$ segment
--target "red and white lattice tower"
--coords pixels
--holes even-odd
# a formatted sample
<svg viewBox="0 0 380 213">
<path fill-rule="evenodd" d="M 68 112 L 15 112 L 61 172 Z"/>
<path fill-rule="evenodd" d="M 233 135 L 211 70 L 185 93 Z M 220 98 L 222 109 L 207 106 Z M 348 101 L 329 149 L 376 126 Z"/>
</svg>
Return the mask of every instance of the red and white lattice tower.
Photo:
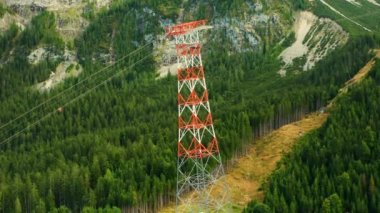
<svg viewBox="0 0 380 213">
<path fill-rule="evenodd" d="M 219 147 L 214 128 L 208 93 L 202 61 L 199 34 L 200 30 L 208 29 L 213 27 L 206 26 L 206 21 L 203 20 L 180 24 L 166 28 L 166 33 L 168 37 L 174 37 L 176 48 L 178 67 L 178 142 L 177 183 L 177 212 L 205 212 L 224 211 L 226 208 L 228 191 L 224 182 L 220 179 L 224 174 Z"/>
</svg>

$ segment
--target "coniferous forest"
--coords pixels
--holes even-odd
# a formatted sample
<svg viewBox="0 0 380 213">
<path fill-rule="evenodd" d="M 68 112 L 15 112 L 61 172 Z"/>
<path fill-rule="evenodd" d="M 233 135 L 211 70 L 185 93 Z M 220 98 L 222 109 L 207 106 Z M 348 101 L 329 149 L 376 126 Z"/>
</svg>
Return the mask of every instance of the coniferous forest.
<svg viewBox="0 0 380 213">
<path fill-rule="evenodd" d="M 113 69 L 127 70 L 108 83 L 81 99 L 68 105 L 62 113 L 55 113 L 0 147 L 0 212 L 103 212 L 119 212 L 123 209 L 150 211 L 156 210 L 174 199 L 176 178 L 177 104 L 177 78 L 171 75 L 157 80 L 154 56 L 150 55 L 144 62 L 130 68 L 127 62 L 122 62 Z M 225 162 L 244 153 L 245 146 L 253 140 L 324 106 L 336 95 L 340 87 L 358 71 L 372 57 L 370 50 L 380 46 L 380 38 L 375 35 L 351 37 L 346 45 L 335 50 L 308 72 L 280 77 L 276 72 L 281 64 L 276 56 L 285 47 L 273 42 L 256 50 L 231 54 L 218 42 L 211 40 L 205 44 L 202 51 L 214 120 L 222 155 Z M 263 203 L 252 202 L 246 211 L 307 212 L 319 211 L 334 212 L 357 212 L 374 211 L 380 209 L 379 174 L 379 126 L 380 68 L 360 86 L 351 90 L 348 96 L 342 99 L 323 128 L 305 137 L 277 172 L 273 174 L 265 187 L 265 199 Z M 93 59 L 107 51 L 112 44 L 117 59 L 126 54 L 148 43 L 143 35 L 164 33 L 158 20 L 148 14 L 142 14 L 143 8 L 148 6 L 170 18 L 177 16 L 174 7 L 181 1 L 117 1 L 107 10 L 96 15 L 86 14 L 91 23 L 73 44 L 83 72 L 78 78 L 70 78 L 49 93 L 38 92 L 33 86 L 47 78 L 52 70 L 61 62 L 63 58 L 47 59 L 35 65 L 28 63 L 27 57 L 34 48 L 41 46 L 49 46 L 51 52 L 61 55 L 65 48 L 65 43 L 57 33 L 54 13 L 45 11 L 34 17 L 26 29 L 22 30 L 14 24 L 0 36 L 0 126 L 51 97 L 70 87 L 105 66 L 104 62 Z M 211 1 L 219 12 L 238 14 L 240 1 Z M 42 111 L 32 113 L 24 122 L 44 115 L 55 110 L 49 106 Z M 305 1 L 285 1 L 296 9 L 305 8 Z M 206 18 L 211 15 L 199 10 L 194 19 Z M 14 126 L 6 133 L 15 133 L 23 127 Z M 153 50 L 151 46 L 143 53 L 147 55 Z M 62 103 L 70 100 L 66 97 L 62 96 Z M 0 18 L 5 9 L 0 6 Z M 224 39 L 224 32 L 220 30 L 220 38 Z M 114 37 L 111 45 L 110 34 Z"/>
<path fill-rule="evenodd" d="M 379 132 L 380 126 L 379 118 L 380 94 L 380 68 L 378 64 L 375 69 L 365 81 L 351 89 L 348 94 L 340 99 L 338 105 L 331 114 L 328 120 L 322 128 L 303 137 L 292 153 L 287 156 L 279 166 L 278 170 L 271 176 L 264 188 L 265 196 L 264 204 L 253 200 L 244 212 L 370 212 L 377 212 L 380 208 L 380 193 L 379 189 L 380 173 L 380 136 Z"/>
</svg>

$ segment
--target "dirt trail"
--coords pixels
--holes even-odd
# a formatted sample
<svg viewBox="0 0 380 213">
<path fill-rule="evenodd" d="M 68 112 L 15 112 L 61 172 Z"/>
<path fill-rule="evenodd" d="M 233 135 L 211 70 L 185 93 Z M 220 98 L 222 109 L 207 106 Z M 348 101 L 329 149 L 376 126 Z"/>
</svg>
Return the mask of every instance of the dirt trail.
<svg viewBox="0 0 380 213">
<path fill-rule="evenodd" d="M 263 199 L 263 192 L 259 190 L 262 183 L 276 168 L 277 163 L 281 159 L 283 155 L 290 152 L 293 146 L 301 136 L 308 132 L 321 126 L 327 119 L 327 113 L 320 114 L 314 113 L 297 122 L 286 125 L 257 141 L 250 147 L 247 155 L 237 160 L 234 169 L 230 170 L 227 175 L 227 182 L 230 187 L 231 193 L 231 201 L 236 205 L 243 208 L 250 201 L 254 198 L 261 200 Z"/>
<path fill-rule="evenodd" d="M 356 75 L 345 83 L 344 87 L 342 87 L 339 91 L 338 95 L 328 104 L 327 108 L 331 108 L 339 97 L 343 94 L 347 93 L 348 89 L 353 85 L 359 83 L 372 69 L 376 62 L 376 58 L 379 59 L 380 59 L 380 49 L 375 49 L 373 52 L 375 53 L 375 57 L 373 58 L 361 69 L 359 71 Z"/>
<path fill-rule="evenodd" d="M 262 184 L 276 168 L 277 164 L 285 154 L 289 153 L 300 137 L 311 131 L 321 127 L 328 117 L 328 113 L 324 112 L 322 113 L 312 113 L 301 120 L 284 126 L 279 129 L 260 139 L 250 146 L 246 155 L 235 160 L 233 169 L 229 170 L 226 175 L 226 181 L 230 188 L 230 198 L 235 210 L 240 211 L 253 199 L 262 200 L 264 195 L 260 188 Z M 373 58 L 351 79 L 344 86 L 336 97 L 327 108 L 332 107 L 337 97 L 341 96 L 350 86 L 359 82 L 365 77 L 377 61 Z M 174 203 L 159 212 L 174 212 Z M 380 50 L 376 50 L 376 57 L 380 59 Z"/>
</svg>

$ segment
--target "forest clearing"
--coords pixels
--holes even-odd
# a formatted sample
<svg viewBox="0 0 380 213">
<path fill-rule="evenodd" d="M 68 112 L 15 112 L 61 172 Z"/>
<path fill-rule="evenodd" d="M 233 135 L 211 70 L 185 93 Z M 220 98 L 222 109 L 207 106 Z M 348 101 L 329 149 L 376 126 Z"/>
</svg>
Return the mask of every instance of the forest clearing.
<svg viewBox="0 0 380 213">
<path fill-rule="evenodd" d="M 331 102 L 327 107 L 327 110 L 323 110 L 309 114 L 299 121 L 294 122 L 286 125 L 257 140 L 246 148 L 247 153 L 241 157 L 232 161 L 231 169 L 227 171 L 225 176 L 226 182 L 230 189 L 230 201 L 235 212 L 241 212 L 244 208 L 253 198 L 259 201 L 263 201 L 264 197 L 262 189 L 262 185 L 273 172 L 278 169 L 278 164 L 284 156 L 291 152 L 301 137 L 308 133 L 321 127 L 326 121 L 329 115 L 328 111 L 332 109 L 336 100 L 348 91 L 348 88 L 358 83 L 366 77 L 376 63 L 376 58 L 380 60 L 380 50 L 374 50 L 375 56 L 354 76 L 344 84 L 339 93 Z M 174 203 L 158 212 L 167 213 L 175 212 L 175 205 Z"/>
</svg>

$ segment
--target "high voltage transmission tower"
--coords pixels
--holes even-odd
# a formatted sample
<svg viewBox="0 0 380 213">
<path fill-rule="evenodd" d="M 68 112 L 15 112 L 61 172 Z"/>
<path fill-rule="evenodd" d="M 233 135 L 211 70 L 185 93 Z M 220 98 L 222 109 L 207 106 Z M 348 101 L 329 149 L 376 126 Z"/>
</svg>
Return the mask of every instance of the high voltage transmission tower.
<svg viewBox="0 0 380 213">
<path fill-rule="evenodd" d="M 229 212 L 228 186 L 226 186 L 219 146 L 214 129 L 208 93 L 202 61 L 199 31 L 212 28 L 206 25 L 206 20 L 201 20 L 177 25 L 166 28 L 166 36 L 175 39 L 178 68 L 178 136 L 177 188 L 176 197 L 177 204 L 176 212 Z M 130 69 L 150 57 L 152 53 L 148 54 L 152 41 L 142 47 L 120 58 L 113 64 L 99 70 L 53 96 L 10 121 L 0 126 L 0 146 L 11 141 L 56 112 L 63 113 L 64 107 L 78 100 L 109 81 L 118 74 L 125 69 Z M 122 67 L 115 66 L 123 61 L 127 61 Z M 118 67 L 120 71 L 115 71 Z"/>
<path fill-rule="evenodd" d="M 228 207 L 228 189 L 223 178 L 224 174 L 219 147 L 214 128 L 213 123 L 205 77 L 201 54 L 201 47 L 199 31 L 212 28 L 206 25 L 206 21 L 203 20 L 180 24 L 166 28 L 166 35 L 175 39 L 178 68 L 178 145 L 177 179 L 176 206 L 176 212 L 218 212 L 225 211 Z"/>
</svg>

